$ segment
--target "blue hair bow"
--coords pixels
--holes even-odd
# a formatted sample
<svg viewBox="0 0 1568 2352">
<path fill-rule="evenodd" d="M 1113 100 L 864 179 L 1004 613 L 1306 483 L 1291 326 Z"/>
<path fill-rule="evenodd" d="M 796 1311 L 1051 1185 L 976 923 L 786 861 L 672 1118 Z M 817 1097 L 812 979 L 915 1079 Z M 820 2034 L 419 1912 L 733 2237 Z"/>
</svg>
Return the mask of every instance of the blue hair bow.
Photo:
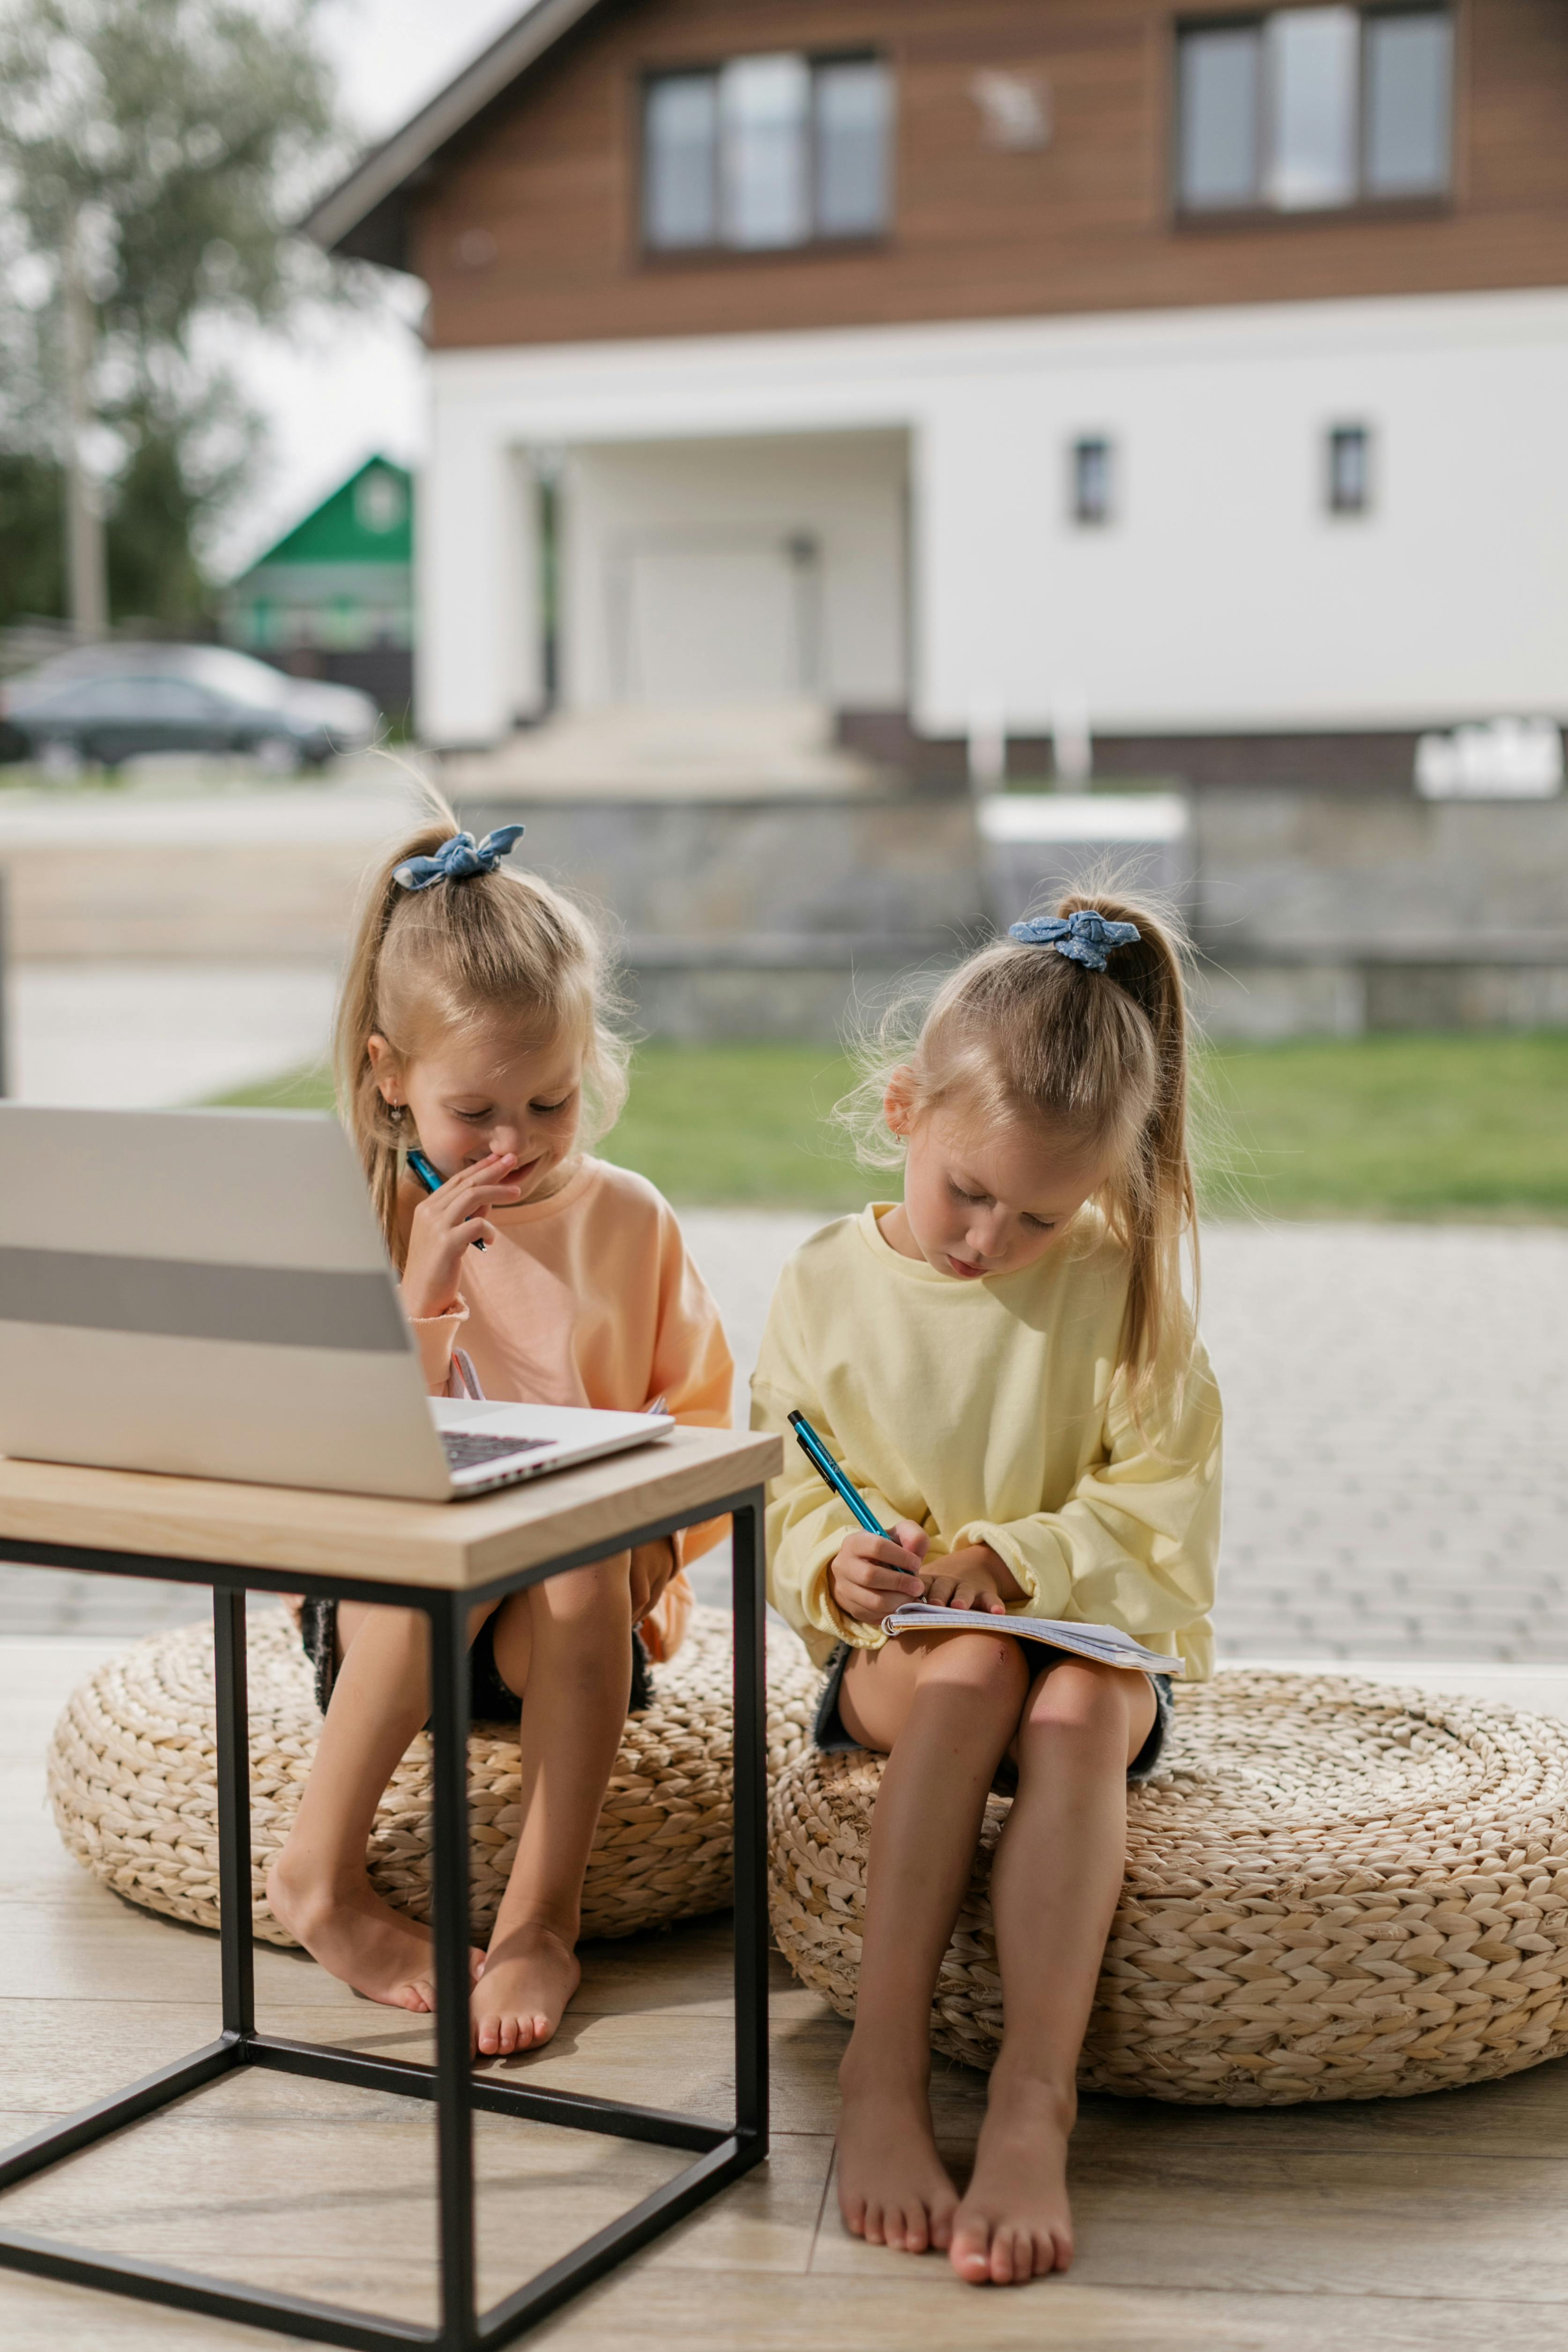
<svg viewBox="0 0 1568 2352">
<path fill-rule="evenodd" d="M 494 871 L 526 829 L 519 824 L 498 827 L 477 843 L 473 834 L 465 830 L 449 837 L 433 856 L 409 858 L 393 870 L 393 880 L 409 890 L 419 891 L 443 880 L 458 880 Z"/>
<path fill-rule="evenodd" d="M 1058 953 L 1087 968 L 1102 971 L 1106 971 L 1108 951 L 1136 942 L 1142 935 L 1135 924 L 1108 920 L 1094 909 L 1079 909 L 1067 918 L 1036 918 L 1010 925 L 1009 938 L 1028 944 L 1053 947 Z"/>
</svg>

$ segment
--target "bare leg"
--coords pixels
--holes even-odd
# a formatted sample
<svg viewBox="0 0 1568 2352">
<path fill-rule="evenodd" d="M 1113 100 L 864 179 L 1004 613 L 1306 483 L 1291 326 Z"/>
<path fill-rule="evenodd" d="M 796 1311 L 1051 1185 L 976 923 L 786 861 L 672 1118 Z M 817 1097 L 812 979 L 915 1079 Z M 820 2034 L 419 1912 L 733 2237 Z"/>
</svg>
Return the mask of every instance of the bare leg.
<svg viewBox="0 0 1568 2352">
<path fill-rule="evenodd" d="M 1145 1676 L 1071 1658 L 1055 1663 L 1032 1686 L 1016 1742 L 1019 1786 L 992 1864 L 991 1899 L 1004 1995 L 1005 2026 L 971 2181 L 953 2222 L 950 2258 L 960 2277 L 976 2284 L 1014 2284 L 1071 2263 L 1073 2240 L 1066 2186 L 1067 2145 L 1075 2117 L 1077 2063 L 1125 1866 L 1126 1769 L 1152 1728 L 1155 1701 Z"/>
<path fill-rule="evenodd" d="M 371 1885 L 365 1857 L 377 1805 L 396 1765 L 427 1717 L 429 1703 L 428 1627 L 420 1611 L 344 1602 L 339 1611 L 339 1636 L 343 1654 L 312 1769 L 291 1831 L 267 1875 L 267 1899 L 275 1916 L 326 1969 L 371 2000 L 413 2011 L 433 2011 L 435 2005 L 431 1940 L 428 1927 L 385 1902 Z M 481 1609 L 471 1622 L 470 1638 L 486 1612 Z"/>
<path fill-rule="evenodd" d="M 856 1654 L 845 1679 L 842 1708 L 846 1728 L 866 1744 L 890 1752 L 873 1817 L 856 2024 L 839 2073 L 842 2099 L 838 2147 L 839 2198 L 846 2228 L 871 2242 L 914 2252 L 947 2246 L 956 2198 L 935 2143 L 929 2103 L 931 2006 L 936 1977 L 970 1874 L 989 1783 L 1017 1727 L 1027 1687 L 1027 1671 L 1016 1638 L 967 1630 L 888 1644 L 879 1652 Z"/>
<path fill-rule="evenodd" d="M 622 1735 L 630 1693 L 632 1619 L 629 1555 L 622 1554 L 538 1584 L 504 1604 L 495 1629 L 496 1665 L 507 1685 L 524 1698 L 520 1728 L 520 1828 L 517 1850 L 473 2001 L 477 2048 L 482 2054 L 511 2054 L 549 2041 L 581 1976 L 576 1955 L 583 1878 L 606 1790 Z"/>
</svg>

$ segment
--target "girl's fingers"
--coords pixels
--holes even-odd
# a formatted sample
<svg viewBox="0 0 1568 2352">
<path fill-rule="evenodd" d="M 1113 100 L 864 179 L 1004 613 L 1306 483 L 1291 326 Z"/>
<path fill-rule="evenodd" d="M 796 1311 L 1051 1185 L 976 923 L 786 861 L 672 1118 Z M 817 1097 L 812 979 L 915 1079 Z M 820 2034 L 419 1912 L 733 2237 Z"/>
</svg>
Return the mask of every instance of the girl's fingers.
<svg viewBox="0 0 1568 2352">
<path fill-rule="evenodd" d="M 447 1209 L 460 1209 L 518 1194 L 520 1188 L 510 1176 L 493 1172 L 482 1181 L 471 1183 L 455 1183 L 450 1187 L 443 1187 L 440 1194 L 430 1196 L 432 1201 Z"/>
<path fill-rule="evenodd" d="M 462 1223 L 471 1217 L 476 1209 L 517 1202 L 521 1189 L 514 1185 L 492 1185 L 472 1188 L 450 1204 L 447 1213 L 447 1223 Z"/>
<path fill-rule="evenodd" d="M 899 1597 L 916 1597 L 925 1590 L 923 1580 L 914 1573 L 893 1568 L 886 1568 L 873 1564 L 866 1569 L 862 1580 L 868 1589 Z"/>
<path fill-rule="evenodd" d="M 869 1555 L 872 1565 L 905 1576 L 917 1576 L 921 1573 L 918 1556 L 890 1541 L 873 1539 L 874 1548 Z"/>
<path fill-rule="evenodd" d="M 506 1187 L 515 1164 L 512 1155 L 491 1155 L 486 1160 L 465 1167 L 443 1181 L 438 1193 L 427 1197 L 446 1205 L 459 1199 L 468 1200 L 485 1192 Z"/>
</svg>

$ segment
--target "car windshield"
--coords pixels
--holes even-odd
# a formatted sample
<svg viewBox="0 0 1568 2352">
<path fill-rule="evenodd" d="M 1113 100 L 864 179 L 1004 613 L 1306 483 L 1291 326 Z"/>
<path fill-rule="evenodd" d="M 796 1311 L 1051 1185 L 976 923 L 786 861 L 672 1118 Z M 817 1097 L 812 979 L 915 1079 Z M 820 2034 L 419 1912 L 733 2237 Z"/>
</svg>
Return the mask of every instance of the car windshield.
<svg viewBox="0 0 1568 2352">
<path fill-rule="evenodd" d="M 293 682 L 284 674 L 239 653 L 225 648 L 204 646 L 185 649 L 181 669 L 193 680 L 229 699 L 257 708 L 279 709 L 288 701 Z"/>
</svg>

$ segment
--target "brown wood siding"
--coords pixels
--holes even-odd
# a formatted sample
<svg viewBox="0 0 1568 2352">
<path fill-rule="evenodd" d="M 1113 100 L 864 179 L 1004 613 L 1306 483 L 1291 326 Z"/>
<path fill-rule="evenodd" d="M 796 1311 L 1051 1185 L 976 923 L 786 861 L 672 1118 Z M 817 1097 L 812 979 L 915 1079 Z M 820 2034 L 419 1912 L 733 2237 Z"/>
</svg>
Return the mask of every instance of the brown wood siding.
<svg viewBox="0 0 1568 2352">
<path fill-rule="evenodd" d="M 1456 184 L 1452 205 L 1197 226 L 1175 221 L 1168 192 L 1173 26 L 1182 14 L 1257 13 L 1230 0 L 1182 11 L 1164 0 L 619 0 L 590 18 L 439 163 L 415 205 L 414 257 L 432 291 L 431 342 L 447 348 L 1543 286 L 1568 284 L 1568 0 L 1462 0 L 1458 11 Z M 641 80 L 650 69 L 772 49 L 839 50 L 874 47 L 893 64 L 898 94 L 893 229 L 884 241 L 844 249 L 650 259 L 638 248 L 637 184 Z M 1038 70 L 1050 81 L 1056 130 L 1043 152 L 1004 152 L 985 144 L 969 80 L 986 66 Z"/>
</svg>

